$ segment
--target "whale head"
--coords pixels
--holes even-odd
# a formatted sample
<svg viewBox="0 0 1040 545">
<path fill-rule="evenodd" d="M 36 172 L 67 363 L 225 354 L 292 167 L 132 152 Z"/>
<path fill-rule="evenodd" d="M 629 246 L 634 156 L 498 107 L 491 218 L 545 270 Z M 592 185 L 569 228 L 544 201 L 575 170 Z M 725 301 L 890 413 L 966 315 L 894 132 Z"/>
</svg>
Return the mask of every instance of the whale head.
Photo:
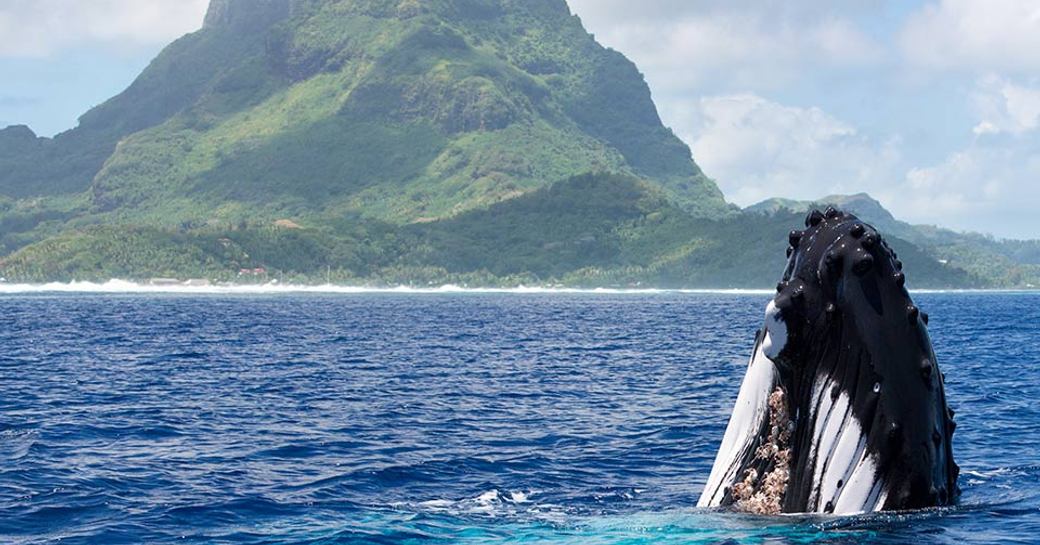
<svg viewBox="0 0 1040 545">
<path fill-rule="evenodd" d="M 951 441 L 955 425 L 945 399 L 944 384 L 927 331 L 928 317 L 915 306 L 907 291 L 902 264 L 877 230 L 850 214 L 829 207 L 826 212 L 812 211 L 806 219 L 806 230 L 791 232 L 788 263 L 774 299 L 769 303 L 739 395 L 699 507 L 730 506 L 740 510 L 763 514 L 796 513 L 844 514 L 929 507 L 953 503 L 959 494 Z"/>
</svg>

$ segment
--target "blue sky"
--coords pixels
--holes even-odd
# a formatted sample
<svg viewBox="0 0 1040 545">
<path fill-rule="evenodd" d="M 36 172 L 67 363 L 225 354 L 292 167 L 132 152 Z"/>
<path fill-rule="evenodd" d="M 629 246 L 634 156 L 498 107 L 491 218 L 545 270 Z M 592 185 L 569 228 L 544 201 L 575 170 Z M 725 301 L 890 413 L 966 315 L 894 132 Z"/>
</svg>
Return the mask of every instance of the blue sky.
<svg viewBox="0 0 1040 545">
<path fill-rule="evenodd" d="M 772 196 L 808 199 L 834 193 L 869 192 L 902 219 L 1017 238 L 1040 238 L 1040 0 L 938 0 L 920 3 L 870 0 L 780 2 L 741 0 L 569 0 L 571 6 L 601 42 L 628 55 L 644 71 L 664 120 L 692 147 L 696 161 L 717 181 L 729 200 L 744 206 Z M 200 26 L 207 0 L 3 0 L 0 7 L 0 126 L 24 122 L 45 136 L 73 127 L 79 114 L 124 88 L 167 42 Z"/>
</svg>

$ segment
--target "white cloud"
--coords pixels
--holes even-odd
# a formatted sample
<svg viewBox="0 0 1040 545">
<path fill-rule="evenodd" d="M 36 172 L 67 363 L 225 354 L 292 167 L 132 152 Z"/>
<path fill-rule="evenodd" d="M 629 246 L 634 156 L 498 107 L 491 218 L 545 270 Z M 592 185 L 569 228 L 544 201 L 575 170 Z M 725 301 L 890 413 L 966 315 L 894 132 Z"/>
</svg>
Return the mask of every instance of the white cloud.
<svg viewBox="0 0 1040 545">
<path fill-rule="evenodd" d="M 46 56 L 64 49 L 88 43 L 109 43 L 119 46 L 139 44 L 163 44 L 183 34 L 200 28 L 208 0 L 93 0 L 89 2 L 61 0 L 4 0 L 0 5 L 0 57 L 37 57 Z"/>
<path fill-rule="evenodd" d="M 978 135 L 1003 133 L 1022 134 L 1037 129 L 1040 124 L 1040 88 L 1018 85 L 1006 79 L 990 75 L 981 81 L 975 99 L 982 119 L 973 131 Z"/>
<path fill-rule="evenodd" d="M 636 3 L 626 0 L 570 0 L 570 5 L 601 42 L 626 54 L 646 73 L 656 91 L 685 90 L 710 81 L 732 82 L 736 87 L 779 86 L 790 82 L 815 66 L 850 67 L 877 62 L 884 57 L 884 48 L 856 26 L 853 20 L 830 3 L 812 2 L 763 4 L 736 2 L 681 2 L 665 1 Z M 848 11 L 855 3 L 844 6 Z"/>
<path fill-rule="evenodd" d="M 861 135 L 857 129 L 817 108 L 802 108 L 782 105 L 752 94 L 705 97 L 686 113 L 688 131 L 680 131 L 693 148 L 695 158 L 708 173 L 716 179 L 729 200 L 743 206 L 753 204 L 767 198 L 780 196 L 811 200 L 832 193 L 876 192 L 877 188 L 902 178 L 898 168 L 901 158 L 896 141 L 876 143 Z"/>
<path fill-rule="evenodd" d="M 1040 70 L 1040 0 L 941 0 L 923 8 L 909 17 L 902 31 L 901 44 L 906 58 L 915 66 L 944 70 L 1000 71 L 1020 73 Z"/>
<path fill-rule="evenodd" d="M 1036 236 L 1037 230 L 1035 216 L 1038 205 L 1035 188 L 1040 180 L 1040 148 L 1027 141 L 1021 140 L 1010 144 L 988 146 L 981 143 L 951 154 L 939 164 L 910 170 L 902 187 L 894 187 L 879 195 L 896 215 L 916 222 L 935 224 L 956 229 L 982 231 L 1008 237 Z"/>
<path fill-rule="evenodd" d="M 905 153 L 906 143 L 898 139 L 881 142 L 870 140 L 855 127 L 816 107 L 805 108 L 783 105 L 752 94 L 705 97 L 683 113 L 685 131 L 680 133 L 690 144 L 699 163 L 716 180 L 730 201 L 745 206 L 775 196 L 810 200 L 830 194 L 870 193 L 899 218 L 914 223 L 935 224 L 955 229 L 985 232 L 1007 237 L 1036 237 L 1035 211 L 1040 204 L 1035 195 L 1040 179 L 1040 141 L 1016 135 L 977 141 L 931 166 L 914 165 Z"/>
</svg>

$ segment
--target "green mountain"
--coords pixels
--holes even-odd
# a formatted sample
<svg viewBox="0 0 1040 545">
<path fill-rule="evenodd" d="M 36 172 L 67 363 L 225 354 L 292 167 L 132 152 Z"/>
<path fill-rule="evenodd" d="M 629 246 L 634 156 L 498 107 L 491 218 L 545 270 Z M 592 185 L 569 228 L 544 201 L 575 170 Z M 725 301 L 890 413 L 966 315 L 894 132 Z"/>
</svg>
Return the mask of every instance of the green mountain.
<svg viewBox="0 0 1040 545">
<path fill-rule="evenodd" d="M 697 215 L 714 215 L 728 211 L 722 195 L 693 162 L 688 147 L 661 123 L 646 83 L 634 65 L 618 53 L 599 46 L 560 0 L 213 0 L 202 29 L 169 45 L 126 91 L 85 114 L 78 127 L 53 139 L 36 138 L 26 127 L 12 127 L 0 134 L 0 165 L 0 193 L 18 199 L 89 191 L 89 211 L 104 222 L 167 224 L 252 220 L 286 215 L 333 218 L 350 211 L 396 223 L 435 219 L 498 202 L 581 172 L 609 170 L 634 174 L 657 182 L 673 200 Z"/>
<path fill-rule="evenodd" d="M 171 277 L 242 281 L 283 280 L 394 284 L 458 283 L 480 285 L 531 283 L 597 286 L 756 287 L 772 285 L 783 266 L 787 232 L 803 219 L 785 204 L 762 213 L 738 211 L 696 165 L 687 146 L 662 124 L 642 74 L 623 55 L 598 45 L 562 0 L 212 0 L 202 29 L 170 44 L 124 92 L 84 114 L 76 128 L 51 138 L 39 138 L 26 126 L 0 130 L 0 276 L 12 281 Z M 910 237 L 920 231 L 892 231 L 891 240 L 919 286 L 991 286 L 1013 282 L 1006 276 L 941 260 L 931 246 Z"/>
</svg>

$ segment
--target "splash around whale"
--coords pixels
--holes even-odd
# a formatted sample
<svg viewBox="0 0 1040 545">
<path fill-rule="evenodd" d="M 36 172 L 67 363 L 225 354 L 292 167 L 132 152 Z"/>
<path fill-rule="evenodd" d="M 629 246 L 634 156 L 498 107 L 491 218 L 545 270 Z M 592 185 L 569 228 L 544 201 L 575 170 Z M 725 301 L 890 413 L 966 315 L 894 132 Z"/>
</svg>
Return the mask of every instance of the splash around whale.
<svg viewBox="0 0 1040 545">
<path fill-rule="evenodd" d="M 952 437 L 955 426 L 927 329 L 928 317 L 915 306 L 908 293 L 902 263 L 877 231 L 854 216 L 829 207 L 824 213 L 814 209 L 806 219 L 806 230 L 791 232 L 788 263 L 774 300 L 769 303 L 741 389 L 712 470 L 698 505 L 702 507 L 728 507 L 759 514 L 803 513 L 844 514 L 921 508 L 952 504 L 959 497 L 958 468 L 953 458 Z"/>
</svg>

